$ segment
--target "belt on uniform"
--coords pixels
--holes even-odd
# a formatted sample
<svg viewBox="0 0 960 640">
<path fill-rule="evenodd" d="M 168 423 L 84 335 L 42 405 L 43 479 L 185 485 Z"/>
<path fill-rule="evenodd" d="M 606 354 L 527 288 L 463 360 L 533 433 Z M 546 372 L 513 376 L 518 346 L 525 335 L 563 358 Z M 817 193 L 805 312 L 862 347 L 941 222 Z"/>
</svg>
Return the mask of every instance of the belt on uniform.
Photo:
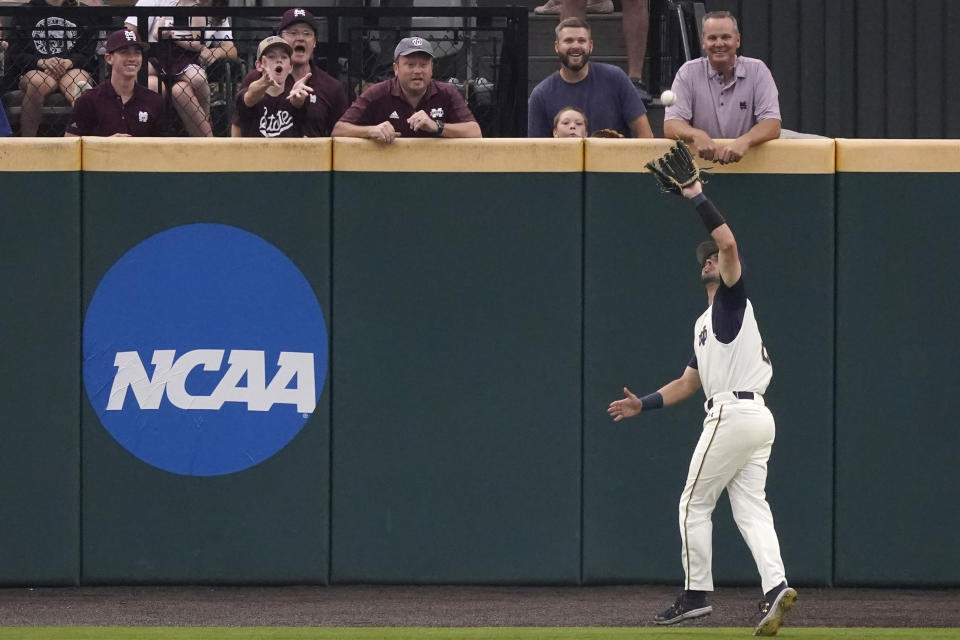
<svg viewBox="0 0 960 640">
<path fill-rule="evenodd" d="M 711 410 L 714 404 L 714 399 L 721 400 L 723 396 L 732 395 L 734 398 L 739 399 L 752 400 L 756 398 L 762 400 L 762 396 L 761 394 L 748 391 L 732 391 L 734 392 L 722 393 L 717 394 L 709 399 L 706 404 L 708 411 Z"/>
</svg>

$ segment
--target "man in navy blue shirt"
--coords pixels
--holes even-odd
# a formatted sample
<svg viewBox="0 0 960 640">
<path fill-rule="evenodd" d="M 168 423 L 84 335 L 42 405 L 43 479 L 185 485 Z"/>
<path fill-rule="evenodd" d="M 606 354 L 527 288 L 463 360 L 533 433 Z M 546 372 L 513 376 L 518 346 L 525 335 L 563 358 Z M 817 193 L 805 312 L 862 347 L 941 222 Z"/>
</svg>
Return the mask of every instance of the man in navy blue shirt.
<svg viewBox="0 0 960 640">
<path fill-rule="evenodd" d="M 589 61 L 593 46 L 589 24 L 578 18 L 569 18 L 560 22 L 556 28 L 555 50 L 560 60 L 560 69 L 536 86 L 530 96 L 528 104 L 528 137 L 551 137 L 553 118 L 563 108 L 573 106 L 585 111 L 591 132 L 602 129 L 616 130 L 625 136 L 652 138 L 653 133 L 648 120 L 646 109 L 636 88 L 620 68 L 612 65 Z"/>
</svg>

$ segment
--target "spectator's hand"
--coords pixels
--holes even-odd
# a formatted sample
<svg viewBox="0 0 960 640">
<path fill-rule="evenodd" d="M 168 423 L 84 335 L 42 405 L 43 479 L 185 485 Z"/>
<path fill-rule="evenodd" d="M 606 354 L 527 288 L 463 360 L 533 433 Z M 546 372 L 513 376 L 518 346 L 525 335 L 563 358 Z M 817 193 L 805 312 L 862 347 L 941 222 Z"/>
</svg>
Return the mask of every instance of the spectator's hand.
<svg viewBox="0 0 960 640">
<path fill-rule="evenodd" d="M 5 49 L 8 47 L 8 43 L 6 41 L 2 40 L 0 40 L 0 49 Z"/>
<path fill-rule="evenodd" d="M 66 69 L 63 64 L 63 59 L 55 57 L 46 59 L 46 70 L 49 75 L 58 80 L 63 76 L 66 71 Z"/>
<path fill-rule="evenodd" d="M 314 91 L 314 89 L 306 84 L 312 74 L 308 73 L 302 78 L 295 82 L 287 98 L 295 107 L 300 108 L 304 103 L 308 95 Z"/>
<path fill-rule="evenodd" d="M 283 88 L 283 86 L 280 82 L 273 78 L 268 69 L 263 68 L 261 78 L 250 84 L 259 84 L 259 89 L 264 91 L 272 87 Z"/>
<path fill-rule="evenodd" d="M 371 126 L 368 130 L 368 137 L 377 141 L 383 144 L 391 144 L 396 138 L 400 136 L 400 133 L 396 131 L 389 121 L 385 121 L 377 125 Z"/>
<path fill-rule="evenodd" d="M 694 134 L 692 142 L 696 146 L 699 157 L 708 160 L 714 160 L 718 152 L 718 148 L 716 142 L 708 135 L 704 132 L 700 131 L 698 133 Z"/>
<path fill-rule="evenodd" d="M 749 143 L 741 138 L 737 139 L 725 146 L 718 149 L 715 159 L 722 164 L 726 164 L 739 162 L 749 149 Z"/>
<path fill-rule="evenodd" d="M 123 133 L 116 133 L 109 136 L 112 137 L 132 137 L 132 135 L 131 134 Z"/>
<path fill-rule="evenodd" d="M 37 60 L 36 66 L 39 70 L 43 71 L 47 71 L 48 69 L 49 60 L 47 59 L 41 58 Z"/>
<path fill-rule="evenodd" d="M 199 56 L 198 61 L 202 67 L 206 67 L 216 62 L 217 58 L 212 49 L 206 47 L 202 47 L 199 51 Z"/>
<path fill-rule="evenodd" d="M 439 130 L 439 126 L 436 121 L 427 114 L 424 110 L 420 110 L 406 120 L 413 131 L 419 131 L 423 130 L 429 133 L 435 133 Z"/>
</svg>

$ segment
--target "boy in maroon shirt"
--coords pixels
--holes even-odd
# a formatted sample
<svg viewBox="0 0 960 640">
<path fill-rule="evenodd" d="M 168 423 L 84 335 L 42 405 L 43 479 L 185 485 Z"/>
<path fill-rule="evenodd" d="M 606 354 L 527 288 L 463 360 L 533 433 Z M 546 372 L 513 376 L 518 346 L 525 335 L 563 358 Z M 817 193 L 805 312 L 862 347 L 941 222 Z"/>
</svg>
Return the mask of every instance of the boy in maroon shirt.
<svg viewBox="0 0 960 640">
<path fill-rule="evenodd" d="M 329 136 L 332 127 L 349 106 L 344 85 L 320 68 L 313 57 L 318 37 L 318 28 L 311 11 L 301 8 L 291 8 L 284 12 L 276 33 L 291 45 L 293 52 L 291 59 L 293 66 L 293 72 L 286 82 L 289 88 L 298 80 L 309 74 L 308 84 L 313 90 L 305 104 L 304 135 L 308 137 Z M 244 78 L 240 90 L 261 77 L 257 70 L 251 70 Z M 230 134 L 235 137 L 240 135 L 239 120 L 235 115 Z"/>
<path fill-rule="evenodd" d="M 242 89 L 237 97 L 237 113 L 242 137 L 302 137 L 305 113 L 303 108 L 306 98 L 313 90 L 308 84 L 309 74 L 294 83 L 288 94 L 285 88 L 286 82 L 293 69 L 291 58 L 294 49 L 283 38 L 272 36 L 263 40 L 258 46 L 256 68 L 261 77 Z"/>
<path fill-rule="evenodd" d="M 434 58 L 431 42 L 419 37 L 409 37 L 402 39 L 395 49 L 394 78 L 373 85 L 354 102 L 334 127 L 332 136 L 371 138 L 387 145 L 398 137 L 482 138 L 480 128 L 459 92 L 449 84 L 432 80 Z"/>
<path fill-rule="evenodd" d="M 140 40 L 136 31 L 120 30 L 110 34 L 106 41 L 104 59 L 111 69 L 109 82 L 105 82 L 79 96 L 74 106 L 71 122 L 65 131 L 65 136 L 163 136 L 167 126 L 164 101 L 160 95 L 137 83 L 137 77 L 143 62 L 143 53 L 149 46 Z"/>
</svg>

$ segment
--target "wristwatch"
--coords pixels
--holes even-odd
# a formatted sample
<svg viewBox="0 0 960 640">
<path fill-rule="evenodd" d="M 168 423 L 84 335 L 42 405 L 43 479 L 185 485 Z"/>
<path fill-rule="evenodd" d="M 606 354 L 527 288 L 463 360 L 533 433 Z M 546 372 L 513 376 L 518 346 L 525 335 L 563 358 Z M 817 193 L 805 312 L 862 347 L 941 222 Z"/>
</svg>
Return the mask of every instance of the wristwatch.
<svg viewBox="0 0 960 640">
<path fill-rule="evenodd" d="M 437 137 L 442 137 L 445 125 L 443 119 L 436 119 L 434 120 L 438 127 L 437 131 L 433 135 Z"/>
</svg>

